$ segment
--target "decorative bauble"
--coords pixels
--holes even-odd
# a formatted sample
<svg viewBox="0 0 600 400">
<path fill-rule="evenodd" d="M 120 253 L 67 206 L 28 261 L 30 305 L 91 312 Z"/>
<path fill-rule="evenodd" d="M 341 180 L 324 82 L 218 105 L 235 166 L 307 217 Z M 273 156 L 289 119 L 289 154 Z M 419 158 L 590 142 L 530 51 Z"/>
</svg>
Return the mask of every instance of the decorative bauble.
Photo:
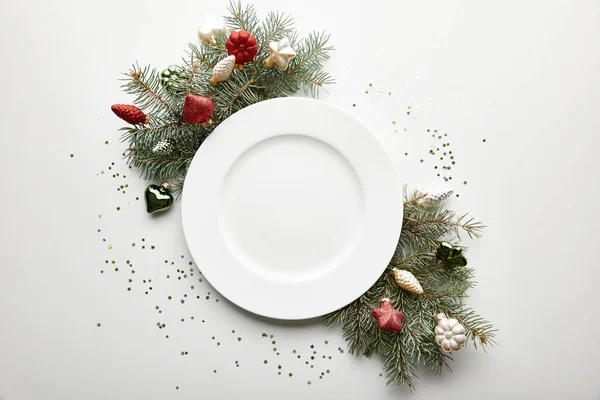
<svg viewBox="0 0 600 400">
<path fill-rule="evenodd" d="M 152 153 L 159 156 L 165 156 L 170 154 L 174 151 L 175 147 L 175 145 L 174 140 L 170 139 L 161 139 L 154 145 L 152 149 Z"/>
<path fill-rule="evenodd" d="M 390 299 L 386 298 L 382 298 L 380 301 L 380 307 L 372 310 L 371 314 L 377 321 L 379 329 L 384 330 L 389 330 L 398 333 L 400 333 L 402 329 L 402 323 L 404 318 L 404 314 L 400 311 L 394 309 Z"/>
<path fill-rule="evenodd" d="M 187 94 L 184 102 L 183 113 L 184 120 L 189 124 L 201 124 L 204 126 L 211 124 L 211 119 L 210 117 L 214 110 L 214 105 L 211 99 L 207 97 L 191 94 Z"/>
<path fill-rule="evenodd" d="M 171 186 L 166 183 L 162 185 L 158 185 L 152 184 L 147 186 L 145 190 L 145 198 L 146 208 L 148 213 L 153 213 L 165 211 L 171 207 L 174 201 L 173 197 L 169 191 Z"/>
<path fill-rule="evenodd" d="M 403 289 L 413 293 L 422 294 L 423 290 L 419 282 L 415 276 L 410 272 L 405 270 L 401 270 L 394 268 L 393 271 L 395 280 L 398 285 Z"/>
<path fill-rule="evenodd" d="M 467 266 L 467 260 L 462 253 L 462 248 L 455 246 L 453 246 L 449 243 L 445 242 L 441 242 L 437 248 L 435 258 L 444 263 L 447 267 L 462 266 Z"/>
<path fill-rule="evenodd" d="M 270 68 L 276 65 L 283 70 L 287 69 L 290 61 L 296 56 L 296 52 L 290 45 L 289 38 L 284 38 L 277 42 L 270 42 L 269 49 L 270 55 L 266 58 L 264 63 L 265 67 Z"/>
<path fill-rule="evenodd" d="M 435 341 L 442 350 L 446 352 L 458 352 L 466 342 L 465 329 L 455 318 L 447 318 L 443 312 L 434 317 L 438 324 L 434 329 L 435 335 Z"/>
<path fill-rule="evenodd" d="M 253 60 L 258 51 L 256 40 L 250 33 L 244 30 L 240 30 L 230 34 L 229 38 L 225 44 L 229 55 L 235 56 L 235 64 L 241 66 L 245 63 Z"/>
<path fill-rule="evenodd" d="M 223 23 L 221 22 L 210 20 L 205 20 L 198 32 L 199 39 L 205 43 L 212 46 L 216 44 L 215 36 L 220 35 L 226 35 L 227 29 Z"/>
<path fill-rule="evenodd" d="M 220 82 L 228 78 L 232 71 L 235 63 L 236 57 L 232 55 L 230 55 L 218 62 L 214 67 L 212 72 L 212 76 L 210 80 L 211 85 L 215 86 Z"/>
<path fill-rule="evenodd" d="M 185 81 L 183 77 L 183 72 L 181 68 L 174 65 L 172 65 L 162 71 L 160 81 L 163 87 L 176 93 L 181 93 L 185 92 Z"/>
<path fill-rule="evenodd" d="M 145 114 L 142 110 L 137 107 L 132 105 L 120 104 L 111 105 L 111 109 L 118 117 L 131 124 L 144 124 L 148 122 L 149 116 Z"/>
<path fill-rule="evenodd" d="M 445 200 L 451 196 L 455 192 L 452 190 L 433 190 L 428 192 L 426 196 L 418 200 L 417 203 L 418 204 L 425 208 L 429 208 L 438 206 Z"/>
</svg>

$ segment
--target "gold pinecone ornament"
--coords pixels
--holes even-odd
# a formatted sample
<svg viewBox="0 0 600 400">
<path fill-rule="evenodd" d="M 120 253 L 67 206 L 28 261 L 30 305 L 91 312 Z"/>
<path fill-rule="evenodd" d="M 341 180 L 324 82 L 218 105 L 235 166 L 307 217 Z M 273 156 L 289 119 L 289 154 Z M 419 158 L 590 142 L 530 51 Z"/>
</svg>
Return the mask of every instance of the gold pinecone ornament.
<svg viewBox="0 0 600 400">
<path fill-rule="evenodd" d="M 393 271 L 395 280 L 398 285 L 403 289 L 410 292 L 420 294 L 424 293 L 422 287 L 416 277 L 410 272 L 405 270 L 401 270 L 394 268 Z"/>
<path fill-rule="evenodd" d="M 233 70 L 235 63 L 235 55 L 231 55 L 219 61 L 214 67 L 210 81 L 211 85 L 215 86 L 219 83 L 225 80 L 229 77 Z"/>
</svg>

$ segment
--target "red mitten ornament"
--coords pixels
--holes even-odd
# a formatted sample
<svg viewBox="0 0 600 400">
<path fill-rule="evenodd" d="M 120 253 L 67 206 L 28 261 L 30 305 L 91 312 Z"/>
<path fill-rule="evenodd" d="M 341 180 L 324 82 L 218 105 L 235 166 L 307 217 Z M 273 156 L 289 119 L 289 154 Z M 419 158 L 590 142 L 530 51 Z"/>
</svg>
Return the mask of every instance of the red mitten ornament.
<svg viewBox="0 0 600 400">
<path fill-rule="evenodd" d="M 232 55 L 236 57 L 235 64 L 241 66 L 245 63 L 253 60 L 258 51 L 256 40 L 250 33 L 244 30 L 241 30 L 236 32 L 232 32 L 229 37 L 229 38 L 225 44 L 229 55 Z"/>
<path fill-rule="evenodd" d="M 183 116 L 185 121 L 190 124 L 199 124 L 206 126 L 212 122 L 210 117 L 214 110 L 214 105 L 211 99 L 207 97 L 191 94 L 187 94 L 185 100 L 183 110 Z"/>
<path fill-rule="evenodd" d="M 373 309 L 371 314 L 377 321 L 379 329 L 384 330 L 389 330 L 398 333 L 400 333 L 402 329 L 402 323 L 404 318 L 404 314 L 400 311 L 394 309 L 391 302 L 389 298 L 384 298 L 380 300 L 380 307 Z"/>
<path fill-rule="evenodd" d="M 143 124 L 147 123 L 149 118 L 142 110 L 137 107 L 132 105 L 120 104 L 111 105 L 111 109 L 118 117 L 131 124 Z"/>
</svg>

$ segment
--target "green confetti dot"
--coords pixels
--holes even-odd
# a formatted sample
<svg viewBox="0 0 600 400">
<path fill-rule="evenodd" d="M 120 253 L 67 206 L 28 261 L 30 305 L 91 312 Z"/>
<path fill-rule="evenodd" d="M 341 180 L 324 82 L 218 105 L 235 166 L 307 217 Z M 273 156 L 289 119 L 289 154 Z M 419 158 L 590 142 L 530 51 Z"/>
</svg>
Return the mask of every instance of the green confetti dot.
<svg viewBox="0 0 600 400">
<path fill-rule="evenodd" d="M 486 141 L 486 139 L 483 139 L 484 144 Z"/>
<path fill-rule="evenodd" d="M 288 375 L 290 378 L 293 377 L 293 373 L 289 373 Z"/>
<path fill-rule="evenodd" d="M 139 200 L 139 197 L 136 197 L 136 200 Z"/>
<path fill-rule="evenodd" d="M 392 124 L 395 125 L 396 123 L 396 121 L 394 120 L 392 120 Z"/>
<path fill-rule="evenodd" d="M 109 144 L 109 141 L 105 141 L 104 144 L 107 145 Z"/>
<path fill-rule="evenodd" d="M 131 287 L 129 287 L 128 286 L 127 291 L 131 291 Z"/>
<path fill-rule="evenodd" d="M 172 296 L 168 296 L 168 300 L 172 300 Z"/>
<path fill-rule="evenodd" d="M 353 107 L 356 107 L 356 104 L 352 104 Z"/>
<path fill-rule="evenodd" d="M 264 359 L 263 364 L 267 365 L 265 364 L 268 364 L 268 360 L 265 360 Z"/>
<path fill-rule="evenodd" d="M 108 245 L 108 249 L 111 250 L 112 250 L 112 245 Z"/>
<path fill-rule="evenodd" d="M 239 336 L 237 339 L 238 342 L 241 342 L 242 340 L 241 336 L 240 338 Z"/>
<path fill-rule="evenodd" d="M 200 299 L 200 296 L 198 295 L 195 297 L 198 299 Z"/>
<path fill-rule="evenodd" d="M 427 129 L 428 134 L 430 131 L 430 129 Z"/>
<path fill-rule="evenodd" d="M 117 267 L 113 269 L 115 270 L 113 271 L 118 272 L 119 270 L 119 268 Z"/>
<path fill-rule="evenodd" d="M 368 94 L 370 92 L 367 90 L 365 90 L 365 94 Z"/>
<path fill-rule="evenodd" d="M 409 153 L 405 152 L 405 156 L 408 156 L 408 154 Z"/>
</svg>

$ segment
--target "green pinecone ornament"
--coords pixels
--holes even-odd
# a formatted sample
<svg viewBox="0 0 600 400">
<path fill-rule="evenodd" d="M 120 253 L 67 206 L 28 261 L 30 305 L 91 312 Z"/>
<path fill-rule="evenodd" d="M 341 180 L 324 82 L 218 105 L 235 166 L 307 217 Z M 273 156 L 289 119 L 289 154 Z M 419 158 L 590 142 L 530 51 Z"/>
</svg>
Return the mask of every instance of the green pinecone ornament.
<svg viewBox="0 0 600 400">
<path fill-rule="evenodd" d="M 162 86 L 166 88 L 166 89 L 175 93 L 181 94 L 185 93 L 185 87 L 186 83 L 183 77 L 182 70 L 180 66 L 172 65 L 162 71 L 160 81 Z"/>
<path fill-rule="evenodd" d="M 161 186 L 153 184 L 148 185 L 145 190 L 145 198 L 146 208 L 148 213 L 153 213 L 165 211 L 169 209 L 174 202 L 174 198 L 170 192 L 170 185 L 164 182 Z"/>
<path fill-rule="evenodd" d="M 445 242 L 441 242 L 436 252 L 436 259 L 442 262 L 448 267 L 463 266 L 463 267 L 467 265 L 467 260 L 462 253 L 462 248 L 455 246 L 453 246 L 449 243 Z"/>
</svg>

